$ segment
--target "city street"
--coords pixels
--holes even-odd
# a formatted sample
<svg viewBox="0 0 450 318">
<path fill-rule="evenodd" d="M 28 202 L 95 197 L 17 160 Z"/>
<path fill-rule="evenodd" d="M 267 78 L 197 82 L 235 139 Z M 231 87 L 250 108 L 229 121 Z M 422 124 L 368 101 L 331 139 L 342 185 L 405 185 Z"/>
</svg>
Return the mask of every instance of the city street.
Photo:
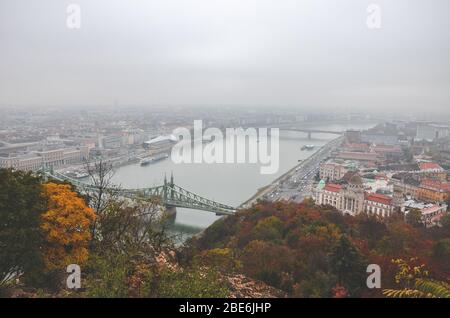
<svg viewBox="0 0 450 318">
<path fill-rule="evenodd" d="M 315 183 L 315 179 L 319 171 L 320 163 L 327 159 L 332 151 L 342 142 L 342 138 L 338 138 L 325 145 L 310 157 L 302 162 L 295 168 L 280 178 L 274 185 L 271 191 L 267 191 L 261 198 L 270 201 L 277 201 L 282 200 L 300 202 L 312 194 L 312 190 Z"/>
</svg>

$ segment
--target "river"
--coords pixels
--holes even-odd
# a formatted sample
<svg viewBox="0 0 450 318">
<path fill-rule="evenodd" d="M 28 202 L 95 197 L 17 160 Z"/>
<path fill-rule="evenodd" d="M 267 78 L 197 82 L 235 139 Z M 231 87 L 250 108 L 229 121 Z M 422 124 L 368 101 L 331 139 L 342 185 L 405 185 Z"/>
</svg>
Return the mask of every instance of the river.
<svg viewBox="0 0 450 318">
<path fill-rule="evenodd" d="M 227 205 L 238 206 L 255 194 L 258 189 L 268 184 L 298 164 L 298 160 L 303 160 L 310 156 L 322 146 L 336 137 L 336 135 L 315 133 L 309 140 L 305 133 L 281 131 L 279 143 L 280 157 L 280 163 L 278 172 L 270 175 L 261 175 L 259 164 L 208 164 L 204 163 L 180 164 L 175 164 L 170 158 L 147 166 L 142 166 L 135 164 L 124 166 L 117 169 L 113 178 L 113 182 L 120 185 L 124 188 L 135 188 L 150 187 L 162 184 L 166 173 L 168 179 L 173 172 L 175 183 L 180 186 L 199 195 Z M 174 225 L 175 229 L 188 235 L 199 232 L 213 223 L 218 217 L 213 213 L 202 211 L 178 208 Z M 347 129 L 365 129 L 375 126 L 374 122 L 351 123 L 319 124 L 307 127 L 311 129 L 338 131 L 343 131 Z M 313 151 L 301 150 L 302 145 L 311 144 L 316 146 Z"/>
</svg>

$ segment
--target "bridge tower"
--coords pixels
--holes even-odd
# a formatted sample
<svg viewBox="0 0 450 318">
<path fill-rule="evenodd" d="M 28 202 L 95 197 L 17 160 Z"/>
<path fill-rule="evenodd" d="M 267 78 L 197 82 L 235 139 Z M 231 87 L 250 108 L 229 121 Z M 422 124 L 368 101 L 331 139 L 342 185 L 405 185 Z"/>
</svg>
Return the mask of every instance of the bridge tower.
<svg viewBox="0 0 450 318">
<path fill-rule="evenodd" d="M 312 132 L 309 131 L 307 135 L 308 140 L 311 140 L 312 136 Z"/>
<path fill-rule="evenodd" d="M 174 197 L 174 183 L 173 172 L 171 172 L 171 175 L 170 182 L 167 182 L 167 179 L 165 174 L 164 181 L 164 198 L 165 202 L 169 201 L 167 200 L 168 198 L 173 199 Z M 165 208 L 167 212 L 171 219 L 175 220 L 176 214 L 177 211 L 175 206 L 168 205 L 166 204 Z"/>
</svg>

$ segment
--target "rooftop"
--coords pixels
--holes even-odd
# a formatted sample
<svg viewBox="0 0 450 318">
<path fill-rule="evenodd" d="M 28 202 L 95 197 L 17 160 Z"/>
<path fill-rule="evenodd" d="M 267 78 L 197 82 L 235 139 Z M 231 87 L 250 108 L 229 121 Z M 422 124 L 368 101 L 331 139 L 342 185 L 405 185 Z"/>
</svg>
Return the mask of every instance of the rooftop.
<svg viewBox="0 0 450 318">
<path fill-rule="evenodd" d="M 149 145 L 151 144 L 155 144 L 161 142 L 169 141 L 172 142 L 176 142 L 177 140 L 177 138 L 173 135 L 169 135 L 165 136 L 159 136 L 154 138 L 150 140 L 145 142 L 145 144 Z"/>
<path fill-rule="evenodd" d="M 337 184 L 327 184 L 326 186 L 325 184 L 324 190 L 332 192 L 340 192 L 340 191 L 342 188 L 342 186 Z"/>
<path fill-rule="evenodd" d="M 382 194 L 374 193 L 366 193 L 365 195 L 365 199 L 369 201 L 377 202 L 383 204 L 389 205 L 392 203 L 393 199 L 393 198 Z"/>
<path fill-rule="evenodd" d="M 439 164 L 432 162 L 422 162 L 424 163 L 420 163 L 419 166 L 420 170 L 424 171 L 429 170 L 433 170 L 444 171 L 444 170 Z"/>
<path fill-rule="evenodd" d="M 443 182 L 435 180 L 424 180 L 421 182 L 421 186 L 429 188 L 436 190 L 445 192 L 449 192 L 450 190 L 450 183 L 448 182 Z"/>
<path fill-rule="evenodd" d="M 442 210 L 442 207 L 438 205 L 432 205 L 432 206 L 424 208 L 422 211 L 422 214 L 426 215 L 427 214 L 431 214 L 439 211 Z"/>
</svg>

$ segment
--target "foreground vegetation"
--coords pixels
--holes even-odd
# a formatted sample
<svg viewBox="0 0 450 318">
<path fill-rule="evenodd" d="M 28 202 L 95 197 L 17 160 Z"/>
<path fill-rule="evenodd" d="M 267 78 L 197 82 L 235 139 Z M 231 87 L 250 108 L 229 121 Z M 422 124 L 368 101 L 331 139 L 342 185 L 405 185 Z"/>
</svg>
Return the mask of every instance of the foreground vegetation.
<svg viewBox="0 0 450 318">
<path fill-rule="evenodd" d="M 101 191 L 79 194 L 71 185 L 43 179 L 29 173 L 0 169 L 0 294 L 5 297 L 282 297 L 449 297 L 450 249 L 450 219 L 447 215 L 442 221 L 442 227 L 426 229 L 413 219 L 405 221 L 397 216 L 384 221 L 364 216 L 355 217 L 343 216 L 332 208 L 317 207 L 308 200 L 301 204 L 261 202 L 249 209 L 219 220 L 205 231 L 201 237 L 189 240 L 184 246 L 176 247 L 167 227 L 168 221 L 156 199 L 130 203 L 120 198 L 115 188 L 110 184 L 111 170 L 101 162 L 89 167 L 93 181 Z M 382 270 L 382 288 L 369 290 L 366 285 L 367 264 L 378 264 Z M 68 289 L 66 267 L 70 264 L 80 264 L 82 275 L 82 287 L 78 290 Z"/>
<path fill-rule="evenodd" d="M 197 259 L 199 255 L 204 259 L 212 257 L 222 264 L 226 264 L 236 270 L 284 291 L 291 297 L 300 297 L 448 297 L 450 293 L 448 282 L 450 278 L 450 217 L 446 216 L 442 221 L 443 226 L 427 229 L 412 220 L 410 225 L 399 216 L 384 220 L 362 215 L 357 217 L 345 216 L 330 207 L 317 207 L 309 200 L 301 204 L 289 203 L 272 203 L 262 202 L 234 216 L 222 219 L 206 230 L 201 238 L 192 241 L 190 249 L 186 254 L 186 262 Z M 378 264 L 381 269 L 381 289 L 368 289 L 366 285 L 368 264 Z"/>
<path fill-rule="evenodd" d="M 82 196 L 70 185 L 44 180 L 29 173 L 0 169 L 0 293 L 5 297 L 228 297 L 230 292 L 225 280 L 214 267 L 190 266 L 178 266 L 172 237 L 167 232 L 167 218 L 155 200 L 131 203 L 120 199 L 109 186 L 108 179 L 110 172 L 105 166 L 95 167 L 98 184 L 103 190 Z M 76 291 L 67 289 L 66 284 L 67 275 L 66 268 L 68 264 L 77 264 L 81 267 L 82 279 L 82 288 Z"/>
</svg>

